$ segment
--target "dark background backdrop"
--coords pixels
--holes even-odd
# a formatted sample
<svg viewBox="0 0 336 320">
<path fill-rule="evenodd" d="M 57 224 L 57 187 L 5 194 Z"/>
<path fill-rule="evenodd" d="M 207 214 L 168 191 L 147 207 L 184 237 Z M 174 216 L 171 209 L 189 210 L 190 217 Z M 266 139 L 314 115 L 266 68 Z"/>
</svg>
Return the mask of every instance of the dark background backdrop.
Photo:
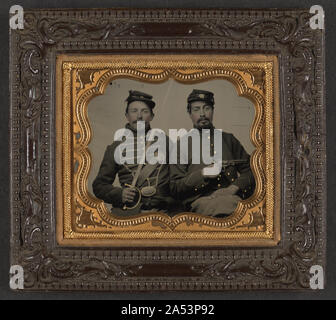
<svg viewBox="0 0 336 320">
<path fill-rule="evenodd" d="M 336 299 L 336 294 L 336 208 L 335 183 L 336 171 L 333 167 L 336 163 L 336 132 L 335 128 L 336 112 L 336 104 L 333 86 L 336 82 L 336 59 L 335 55 L 336 33 L 336 0 L 321 0 L 317 1 L 307 0 L 224 0 L 137 0 L 60 0 L 56 1 L 50 0 L 26 0 L 8 1 L 0 1 L 0 73 L 1 85 L 0 96 L 1 100 L 0 111 L 0 134 L 1 138 L 0 149 L 0 170 L 1 174 L 0 193 L 1 208 L 0 215 L 0 300 L 37 299 L 113 299 L 117 300 L 124 299 L 130 300 L 143 299 L 178 299 L 207 300 L 254 299 L 262 300 L 275 299 Z M 132 294 L 120 293 L 17 293 L 9 290 L 9 237 L 10 229 L 9 206 L 9 159 L 8 155 L 9 145 L 9 131 L 8 127 L 9 111 L 8 56 L 9 8 L 15 4 L 20 5 L 24 8 L 101 8 L 122 7 L 155 8 L 284 8 L 308 8 L 317 4 L 322 5 L 325 11 L 326 19 L 326 69 L 327 111 L 328 185 L 328 205 L 327 222 L 328 230 L 327 253 L 327 285 L 325 290 L 317 292 L 300 293 L 290 292 L 272 292 L 268 291 L 256 292 L 192 293 L 188 292 L 170 293 L 136 293 Z"/>
</svg>

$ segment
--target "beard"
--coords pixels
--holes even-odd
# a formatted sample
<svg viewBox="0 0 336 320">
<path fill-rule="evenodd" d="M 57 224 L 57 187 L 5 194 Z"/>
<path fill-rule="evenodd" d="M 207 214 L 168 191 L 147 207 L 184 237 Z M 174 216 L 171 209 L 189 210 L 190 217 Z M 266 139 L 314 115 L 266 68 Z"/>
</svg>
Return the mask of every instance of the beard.
<svg viewBox="0 0 336 320">
<path fill-rule="evenodd" d="M 198 129 L 212 129 L 213 127 L 213 125 L 210 119 L 205 117 L 203 118 L 202 118 L 198 120 L 196 126 L 194 126 Z"/>
</svg>

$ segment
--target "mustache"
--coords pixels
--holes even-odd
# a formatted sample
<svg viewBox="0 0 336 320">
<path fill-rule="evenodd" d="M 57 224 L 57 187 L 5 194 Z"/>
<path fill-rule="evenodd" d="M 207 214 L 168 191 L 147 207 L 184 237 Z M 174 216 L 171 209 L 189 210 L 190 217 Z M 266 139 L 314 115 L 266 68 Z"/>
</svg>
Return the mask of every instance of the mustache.
<svg viewBox="0 0 336 320">
<path fill-rule="evenodd" d="M 210 119 L 206 117 L 203 117 L 201 118 L 196 122 L 199 123 L 202 121 L 206 120 L 210 122 Z"/>
</svg>

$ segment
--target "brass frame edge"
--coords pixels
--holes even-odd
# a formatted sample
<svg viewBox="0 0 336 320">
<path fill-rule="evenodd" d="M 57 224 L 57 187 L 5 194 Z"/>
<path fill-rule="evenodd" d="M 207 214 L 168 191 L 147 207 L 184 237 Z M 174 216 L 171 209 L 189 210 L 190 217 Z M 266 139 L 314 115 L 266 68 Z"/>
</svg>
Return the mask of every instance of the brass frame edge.
<svg viewBox="0 0 336 320">
<path fill-rule="evenodd" d="M 104 246 L 108 245 L 117 246 L 129 246 L 133 245 L 142 246 L 195 246 L 199 245 L 206 246 L 240 246 L 244 245 L 249 246 L 275 246 L 280 240 L 280 225 L 281 185 L 280 148 L 280 108 L 279 95 L 275 94 L 280 91 L 279 84 L 279 66 L 278 57 L 266 55 L 272 58 L 273 66 L 273 108 L 273 147 L 274 160 L 273 164 L 274 168 L 274 197 L 273 234 L 272 239 L 267 238 L 263 239 L 219 239 L 191 239 L 187 240 L 169 239 L 143 239 L 128 239 L 125 245 L 125 240 L 117 239 L 89 239 L 76 239 L 78 233 L 73 230 L 69 230 L 71 237 L 66 239 L 64 232 L 65 222 L 63 215 L 64 206 L 64 202 L 60 201 L 62 193 L 62 189 L 60 185 L 60 180 L 56 179 L 56 187 L 57 233 L 57 241 L 60 245 L 73 246 Z M 87 57 L 63 55 L 57 56 L 56 71 L 56 111 L 60 110 L 64 111 L 65 106 L 63 93 L 59 90 L 60 87 L 64 88 L 62 80 L 62 65 L 65 58 L 69 63 L 64 67 L 70 72 L 72 65 L 72 59 L 87 60 Z M 63 141 L 63 112 L 61 117 L 59 112 L 56 112 L 56 155 L 63 154 L 60 141 Z M 56 156 L 56 177 L 63 176 L 63 159 Z M 234 60 L 239 61 L 242 57 L 235 57 Z M 262 56 L 261 60 L 262 62 L 265 55 L 257 55 L 258 57 Z M 232 61 L 230 56 L 228 61 Z M 248 55 L 250 56 L 257 57 L 254 55 Z M 69 76 L 73 76 L 72 72 Z"/>
</svg>

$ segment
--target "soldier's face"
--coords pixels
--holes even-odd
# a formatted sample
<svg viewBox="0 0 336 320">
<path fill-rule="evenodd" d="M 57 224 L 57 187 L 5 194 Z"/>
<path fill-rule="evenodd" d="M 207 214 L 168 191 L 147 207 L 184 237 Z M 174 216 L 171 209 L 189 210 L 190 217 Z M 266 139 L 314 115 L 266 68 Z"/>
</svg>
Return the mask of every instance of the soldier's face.
<svg viewBox="0 0 336 320">
<path fill-rule="evenodd" d="M 212 127 L 213 115 L 213 106 L 206 102 L 202 101 L 195 101 L 191 103 L 190 113 L 190 117 L 192 121 L 195 128 L 203 129 L 207 129 Z"/>
<path fill-rule="evenodd" d="M 137 129 L 137 122 L 140 121 L 145 121 L 146 128 L 147 126 L 148 128 L 150 121 L 152 121 L 154 115 L 152 114 L 151 110 L 145 102 L 139 101 L 134 101 L 129 104 L 128 108 L 128 112 L 126 113 L 126 117 L 129 123 L 132 128 Z"/>
</svg>

